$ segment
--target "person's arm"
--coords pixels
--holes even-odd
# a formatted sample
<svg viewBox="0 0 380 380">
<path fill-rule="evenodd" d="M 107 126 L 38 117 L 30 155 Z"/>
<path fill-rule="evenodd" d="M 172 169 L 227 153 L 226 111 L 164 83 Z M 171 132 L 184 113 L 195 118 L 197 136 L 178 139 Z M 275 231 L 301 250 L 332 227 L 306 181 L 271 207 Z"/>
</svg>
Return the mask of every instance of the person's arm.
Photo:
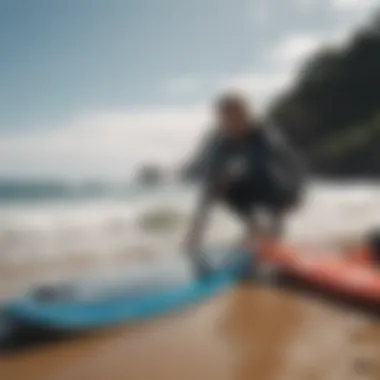
<svg viewBox="0 0 380 380">
<path fill-rule="evenodd" d="M 189 252 L 197 251 L 202 242 L 203 234 L 205 229 L 212 204 L 214 199 L 211 193 L 207 191 L 203 191 L 197 204 L 191 220 L 189 229 L 187 232 L 185 244 L 188 251 Z"/>
<path fill-rule="evenodd" d="M 189 251 L 197 250 L 201 243 L 203 235 L 202 234 L 206 227 L 209 214 L 218 192 L 219 179 L 221 171 L 222 163 L 221 146 L 220 141 L 217 136 L 214 134 L 208 137 L 196 159 L 194 164 L 196 173 L 202 178 L 202 187 L 200 196 L 192 219 L 190 223 L 190 227 L 186 237 L 186 246 Z"/>
<path fill-rule="evenodd" d="M 300 187 L 304 181 L 306 174 L 306 168 L 305 163 L 301 156 L 287 140 L 280 131 L 272 127 L 268 128 L 267 141 L 272 159 L 270 162 L 271 167 L 269 170 L 278 182 L 278 184 L 286 187 L 290 189 Z"/>
<path fill-rule="evenodd" d="M 211 163 L 212 157 L 215 149 L 217 138 L 217 134 L 213 131 L 209 132 L 202 138 L 200 143 L 196 150 L 195 154 L 193 154 L 189 164 L 187 168 L 190 173 L 192 177 L 196 178 L 197 180 L 201 179 L 202 181 L 206 179 Z"/>
</svg>

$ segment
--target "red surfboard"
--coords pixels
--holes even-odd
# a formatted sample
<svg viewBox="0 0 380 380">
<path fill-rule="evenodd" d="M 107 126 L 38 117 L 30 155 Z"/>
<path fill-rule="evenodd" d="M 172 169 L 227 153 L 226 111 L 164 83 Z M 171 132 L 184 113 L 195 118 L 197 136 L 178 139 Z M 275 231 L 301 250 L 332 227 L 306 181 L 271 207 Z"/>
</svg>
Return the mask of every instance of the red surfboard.
<svg viewBox="0 0 380 380">
<path fill-rule="evenodd" d="M 265 243 L 261 251 L 261 257 L 263 261 L 276 265 L 284 272 L 307 281 L 315 284 L 333 292 L 343 293 L 349 296 L 368 301 L 380 302 L 380 269 L 371 258 L 369 250 L 364 248 L 343 252 L 334 252 L 337 254 L 319 256 L 314 254 L 309 254 L 303 250 L 298 250 L 294 247 L 270 243 Z"/>
</svg>

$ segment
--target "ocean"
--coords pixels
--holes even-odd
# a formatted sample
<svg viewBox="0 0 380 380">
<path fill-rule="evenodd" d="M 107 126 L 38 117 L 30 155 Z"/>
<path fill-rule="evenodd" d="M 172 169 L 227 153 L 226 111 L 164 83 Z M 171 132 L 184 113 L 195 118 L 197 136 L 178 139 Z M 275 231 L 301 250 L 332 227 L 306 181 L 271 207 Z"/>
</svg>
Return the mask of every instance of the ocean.
<svg viewBox="0 0 380 380">
<path fill-rule="evenodd" d="M 193 188 L 177 185 L 167 185 L 159 187 L 142 188 L 132 191 L 101 193 L 68 197 L 67 192 L 57 192 L 48 196 L 36 196 L 36 191 L 30 196 L 27 192 L 12 198 L 9 194 L 0 200 L 0 298 L 33 285 L 37 281 L 67 276 L 82 275 L 83 271 L 128 265 L 133 262 L 139 262 L 178 253 L 188 225 L 190 216 L 196 202 L 197 191 Z M 336 183 L 319 181 L 310 185 L 303 206 L 289 218 L 286 234 L 288 240 L 303 245 L 326 251 L 331 246 L 355 243 L 361 240 L 370 229 L 380 227 L 380 185 L 375 183 Z M 222 245 L 238 239 L 242 232 L 240 223 L 224 209 L 218 207 L 212 214 L 204 244 Z"/>
</svg>

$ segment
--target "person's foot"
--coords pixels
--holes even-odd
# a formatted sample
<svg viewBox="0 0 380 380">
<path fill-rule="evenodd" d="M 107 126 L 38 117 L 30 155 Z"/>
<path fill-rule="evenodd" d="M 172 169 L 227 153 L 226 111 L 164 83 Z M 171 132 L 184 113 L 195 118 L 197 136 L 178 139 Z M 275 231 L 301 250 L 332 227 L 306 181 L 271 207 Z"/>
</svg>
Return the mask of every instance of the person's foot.
<svg viewBox="0 0 380 380">
<path fill-rule="evenodd" d="M 248 281 L 249 282 L 254 281 L 256 276 L 257 258 L 256 254 L 249 250 L 245 249 L 246 250 L 241 250 L 237 253 L 238 257 L 236 259 L 236 269 L 238 273 L 239 279 L 244 282 Z"/>
</svg>

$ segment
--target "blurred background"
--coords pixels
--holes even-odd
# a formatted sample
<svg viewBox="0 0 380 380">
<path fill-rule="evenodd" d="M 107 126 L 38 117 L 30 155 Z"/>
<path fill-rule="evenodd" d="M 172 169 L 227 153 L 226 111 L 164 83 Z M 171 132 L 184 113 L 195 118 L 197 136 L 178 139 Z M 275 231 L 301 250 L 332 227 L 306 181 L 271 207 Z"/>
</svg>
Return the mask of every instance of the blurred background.
<svg viewBox="0 0 380 380">
<path fill-rule="evenodd" d="M 274 119 L 303 154 L 313 176 L 305 203 L 289 221 L 287 239 L 312 246 L 335 246 L 360 242 L 366 232 L 380 223 L 380 0 L 192 0 L 107 0 L 0 0 L 0 299 L 4 300 L 22 294 L 36 284 L 54 279 L 79 277 L 86 271 L 105 270 L 175 253 L 183 239 L 194 202 L 195 190 L 188 162 L 203 134 L 212 123 L 211 107 L 215 96 L 227 88 L 241 89 L 249 95 L 258 114 Z M 220 244 L 239 235 L 241 226 L 224 210 L 216 210 L 206 239 Z"/>
<path fill-rule="evenodd" d="M 4 1 L 0 2 L 0 47 L 2 54 L 0 65 L 0 268 L 22 269 L 23 279 L 26 267 L 56 263 L 61 271 L 62 261 L 107 260 L 127 255 L 136 248 L 163 252 L 183 238 L 179 226 L 185 224 L 192 200 L 187 161 L 195 151 L 201 135 L 210 127 L 212 99 L 222 90 L 235 87 L 248 93 L 258 114 L 274 118 L 302 152 L 315 176 L 312 205 L 301 210 L 298 225 L 291 229 L 297 236 L 333 234 L 355 237 L 379 219 L 380 194 L 376 183 L 380 173 L 380 75 L 380 19 L 377 1 L 333 0 L 243 1 L 100 1 Z M 219 233 L 225 237 L 231 229 L 220 225 Z M 158 232 L 161 217 L 165 227 Z"/>
</svg>

